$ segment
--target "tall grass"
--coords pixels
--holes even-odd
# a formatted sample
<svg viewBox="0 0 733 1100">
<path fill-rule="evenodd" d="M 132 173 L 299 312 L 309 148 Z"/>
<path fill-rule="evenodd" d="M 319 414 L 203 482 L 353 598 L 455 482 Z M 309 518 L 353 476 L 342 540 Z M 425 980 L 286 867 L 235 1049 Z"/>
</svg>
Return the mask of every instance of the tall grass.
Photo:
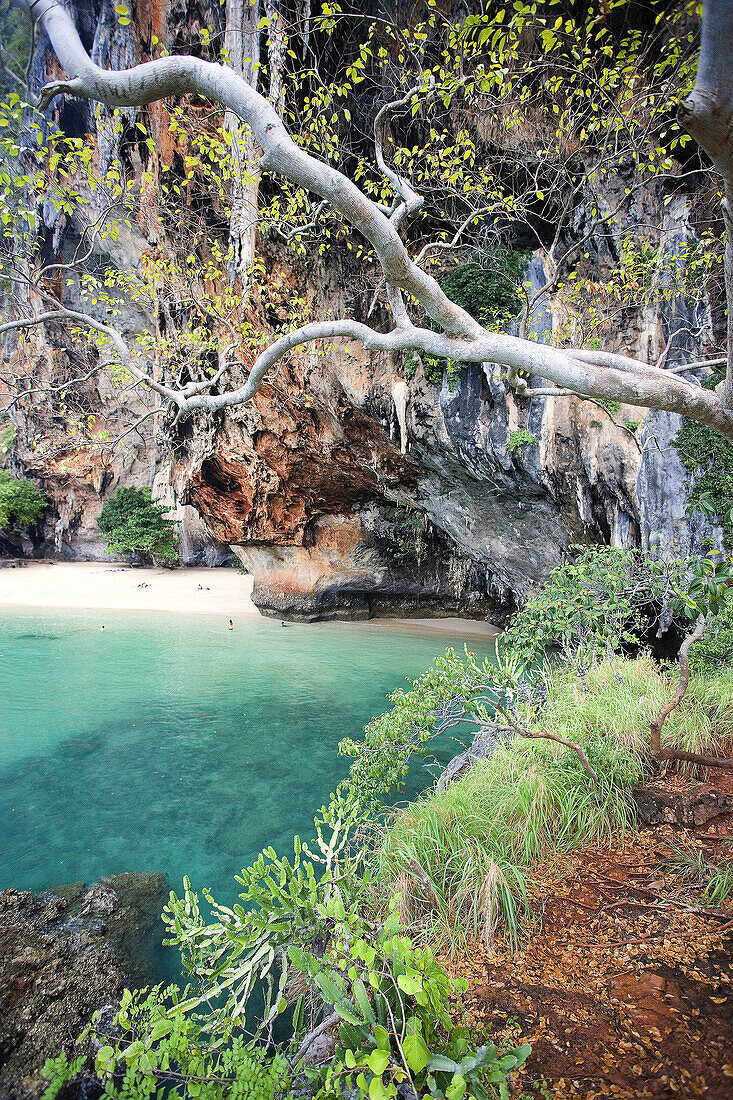
<svg viewBox="0 0 733 1100">
<path fill-rule="evenodd" d="M 632 659 L 618 658 L 595 665 L 586 675 L 587 693 L 578 679 L 565 671 L 555 674 L 550 689 L 550 709 L 545 717 L 569 738 L 582 741 L 600 731 L 612 743 L 642 757 L 649 744 L 649 724 L 674 693 L 679 678 L 675 667 L 665 674 L 648 654 Z M 693 676 L 680 706 L 670 714 L 663 729 L 663 743 L 671 747 L 717 755 L 727 752 L 733 744 L 733 669 L 728 669 L 711 678 Z"/>
<path fill-rule="evenodd" d="M 414 929 L 459 947 L 469 935 L 489 943 L 499 925 L 515 943 L 521 933 L 527 911 L 526 872 L 537 860 L 588 842 L 608 840 L 634 827 L 630 788 L 641 776 L 651 720 L 674 691 L 674 675 L 666 677 L 649 657 L 609 660 L 588 671 L 584 685 L 571 671 L 559 670 L 549 679 L 547 703 L 535 726 L 582 745 L 598 775 L 598 784 L 591 783 L 574 753 L 553 742 L 519 739 L 498 747 L 490 758 L 476 762 L 468 773 L 443 791 L 433 790 L 389 818 L 374 855 L 375 879 L 381 901 L 396 894 L 403 921 Z M 706 681 L 692 679 L 687 696 L 665 725 L 667 743 L 697 751 L 720 751 L 733 744 L 733 674 Z"/>
</svg>

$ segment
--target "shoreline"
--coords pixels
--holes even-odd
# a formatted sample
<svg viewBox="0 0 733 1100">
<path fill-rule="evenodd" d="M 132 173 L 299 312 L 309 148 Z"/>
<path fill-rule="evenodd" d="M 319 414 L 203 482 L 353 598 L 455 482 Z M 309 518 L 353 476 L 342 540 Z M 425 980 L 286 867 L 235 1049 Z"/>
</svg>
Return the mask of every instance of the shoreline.
<svg viewBox="0 0 733 1100">
<path fill-rule="evenodd" d="M 171 570 L 157 567 L 134 567 L 124 562 L 66 562 L 31 560 L 20 566 L 0 568 L 0 606 L 20 608 L 173 612 L 177 614 L 221 614 L 229 617 L 260 614 L 251 598 L 254 579 L 231 568 L 188 568 Z"/>
<path fill-rule="evenodd" d="M 65 562 L 38 559 L 0 568 L 0 607 L 35 609 L 99 610 L 141 612 L 167 612 L 184 615 L 223 615 L 227 617 L 250 616 L 264 618 L 252 600 L 253 578 L 230 568 L 165 568 L 132 566 L 125 562 Z M 343 626 L 357 625 L 375 630 L 386 629 L 408 633 L 448 634 L 489 639 L 500 633 L 500 629 L 485 621 L 453 617 L 437 618 L 401 618 L 384 616 L 366 620 L 336 620 Z"/>
</svg>

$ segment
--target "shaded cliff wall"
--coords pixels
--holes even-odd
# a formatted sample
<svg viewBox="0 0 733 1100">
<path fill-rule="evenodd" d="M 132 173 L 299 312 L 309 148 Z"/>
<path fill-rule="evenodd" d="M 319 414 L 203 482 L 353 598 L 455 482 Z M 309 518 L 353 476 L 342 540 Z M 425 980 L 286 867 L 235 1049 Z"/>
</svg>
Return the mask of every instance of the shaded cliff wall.
<svg viewBox="0 0 733 1100">
<path fill-rule="evenodd" d="M 53 512 L 34 550 L 84 558 L 102 552 L 94 523 L 104 497 L 119 484 L 147 483 L 178 508 L 184 521 L 184 560 L 217 563 L 231 547 L 255 576 L 254 600 L 268 613 L 306 617 L 459 612 L 501 618 L 561 561 L 574 541 L 690 551 L 713 533 L 702 515 L 686 516 L 685 473 L 670 442 L 681 423 L 678 417 L 627 407 L 613 413 L 577 399 L 520 399 L 510 393 L 491 364 L 466 368 L 452 384 L 433 385 L 419 370 L 405 390 L 400 363 L 341 344 L 324 358 L 304 351 L 276 373 L 251 405 L 216 417 L 199 416 L 173 429 L 162 413 L 152 416 L 119 446 L 92 452 L 66 444 L 64 412 L 49 402 L 19 411 L 15 465 L 40 481 L 53 500 Z M 130 26 L 120 27 L 110 0 L 74 4 L 83 39 L 98 62 L 115 66 L 146 59 L 154 33 L 168 50 L 191 48 L 200 26 L 221 26 L 220 6 L 188 0 L 137 3 Z M 92 135 L 101 166 L 116 158 L 132 176 L 172 164 L 181 151 L 162 108 L 124 109 L 122 134 L 114 132 L 108 111 L 60 96 L 48 111 L 68 133 Z M 329 310 L 361 316 L 366 310 L 364 274 L 342 257 L 313 258 L 299 268 L 268 241 L 261 244 L 269 272 L 281 275 L 323 315 Z M 668 362 L 690 352 L 684 302 L 675 302 L 653 316 L 631 310 L 609 345 L 653 357 L 674 333 Z M 102 369 L 77 391 L 80 407 L 114 438 L 147 407 L 128 394 L 123 403 Z M 141 188 L 137 221 L 93 260 L 130 271 L 171 232 L 151 215 Z M 688 200 L 681 196 L 668 208 L 660 191 L 651 188 L 628 205 L 619 238 L 642 221 L 676 218 L 681 238 L 689 232 Z M 50 378 L 88 373 L 90 354 L 60 333 L 35 350 Z M 79 237 L 79 227 L 48 210 L 43 247 L 53 255 L 70 255 Z M 39 40 L 32 77 L 36 90 L 54 71 L 54 58 L 44 39 Z M 608 270 L 608 234 L 589 242 L 590 273 Z M 127 335 L 156 319 L 128 303 L 120 317 Z M 543 302 L 533 325 L 541 333 L 555 324 L 556 303 Z M 134 135 L 136 122 L 143 121 L 155 144 L 152 163 Z M 523 427 L 540 441 L 511 452 L 510 434 Z M 542 261 L 534 257 L 527 276 L 539 286 Z M 70 305 L 79 300 L 74 285 L 63 290 Z"/>
</svg>

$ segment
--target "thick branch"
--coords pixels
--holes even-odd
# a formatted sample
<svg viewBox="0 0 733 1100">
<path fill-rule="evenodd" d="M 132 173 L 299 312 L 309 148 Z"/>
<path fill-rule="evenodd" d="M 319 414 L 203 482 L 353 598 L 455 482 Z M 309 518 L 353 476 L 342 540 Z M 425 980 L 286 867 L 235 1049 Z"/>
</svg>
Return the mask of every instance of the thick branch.
<svg viewBox="0 0 733 1100">
<path fill-rule="evenodd" d="M 558 743 L 570 749 L 577 755 L 584 770 L 594 782 L 598 784 L 598 776 L 589 761 L 583 749 L 574 742 L 544 731 L 530 731 L 519 725 L 501 705 L 497 703 L 497 708 L 518 736 L 531 739 L 547 739 Z"/>
<path fill-rule="evenodd" d="M 390 216 L 392 223 L 398 228 L 406 217 L 411 217 L 422 207 L 424 200 L 411 186 L 408 181 L 397 173 L 387 165 L 385 155 L 387 121 L 390 113 L 408 104 L 421 89 L 417 85 L 399 99 L 383 105 L 374 118 L 375 151 L 377 164 L 381 172 L 392 185 L 401 200 L 400 204 Z"/>
<path fill-rule="evenodd" d="M 501 363 L 513 378 L 521 372 L 536 375 L 585 396 L 671 411 L 696 419 L 733 440 L 733 402 L 729 416 L 718 395 L 635 360 L 598 352 L 571 352 L 502 334 L 488 333 L 469 314 L 448 299 L 435 279 L 411 260 L 400 237 L 397 219 L 388 217 L 340 171 L 315 159 L 293 142 L 273 107 L 249 84 L 230 69 L 189 56 L 170 56 L 136 66 L 126 71 L 105 70 L 94 64 L 86 53 L 69 16 L 58 0 L 11 0 L 40 19 L 69 78 L 47 85 L 41 101 L 46 104 L 57 94 L 67 92 L 113 105 L 141 105 L 170 95 L 196 94 L 218 102 L 246 122 L 263 151 L 262 168 L 281 174 L 297 185 L 329 202 L 375 249 L 393 298 L 398 305 L 397 331 L 383 335 L 355 322 L 316 323 L 283 337 L 259 357 L 246 385 L 228 395 L 184 397 L 164 387 L 159 389 L 183 411 L 196 407 L 215 408 L 250 400 L 270 365 L 296 345 L 321 337 L 344 336 L 360 339 L 365 347 L 386 350 L 422 350 L 437 356 L 461 361 Z M 444 336 L 406 325 L 400 306 L 400 291 L 412 296 L 445 331 Z"/>
<path fill-rule="evenodd" d="M 693 752 L 661 746 L 661 733 L 664 723 L 671 712 L 679 706 L 689 684 L 689 652 L 692 645 L 702 637 L 706 626 L 706 617 L 700 614 L 694 631 L 685 639 L 680 649 L 680 678 L 677 690 L 672 698 L 662 709 L 650 725 L 651 733 L 651 750 L 656 759 L 660 761 L 675 760 L 724 769 L 733 770 L 733 759 L 719 758 Z"/>
</svg>

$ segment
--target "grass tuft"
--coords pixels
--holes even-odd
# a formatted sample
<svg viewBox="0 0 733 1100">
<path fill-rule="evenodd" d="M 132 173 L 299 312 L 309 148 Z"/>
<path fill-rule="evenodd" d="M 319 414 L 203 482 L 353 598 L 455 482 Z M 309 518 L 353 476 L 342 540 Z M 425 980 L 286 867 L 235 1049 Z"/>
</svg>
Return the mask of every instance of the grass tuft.
<svg viewBox="0 0 733 1100">
<path fill-rule="evenodd" d="M 635 826 L 630 789 L 642 776 L 642 763 L 649 744 L 649 724 L 677 687 L 674 672 L 667 675 L 648 656 L 633 659 L 619 658 L 601 663 L 586 674 L 585 684 L 571 671 L 558 669 L 548 682 L 547 705 L 533 725 L 582 745 L 599 777 L 598 784 L 590 783 L 575 754 L 554 742 L 519 739 L 501 746 L 443 791 L 433 790 L 389 818 L 374 854 L 374 881 L 379 883 L 377 901 L 384 903 L 398 892 L 401 916 L 412 930 L 461 949 L 469 936 L 489 944 L 500 926 L 514 945 L 521 935 L 527 918 L 526 872 L 544 857 L 590 842 L 607 841 Z M 692 679 L 686 698 L 664 726 L 665 743 L 698 752 L 724 752 L 733 744 L 733 675 L 730 671 L 712 680 Z M 728 880 L 721 877 L 715 896 L 721 896 Z"/>
</svg>

